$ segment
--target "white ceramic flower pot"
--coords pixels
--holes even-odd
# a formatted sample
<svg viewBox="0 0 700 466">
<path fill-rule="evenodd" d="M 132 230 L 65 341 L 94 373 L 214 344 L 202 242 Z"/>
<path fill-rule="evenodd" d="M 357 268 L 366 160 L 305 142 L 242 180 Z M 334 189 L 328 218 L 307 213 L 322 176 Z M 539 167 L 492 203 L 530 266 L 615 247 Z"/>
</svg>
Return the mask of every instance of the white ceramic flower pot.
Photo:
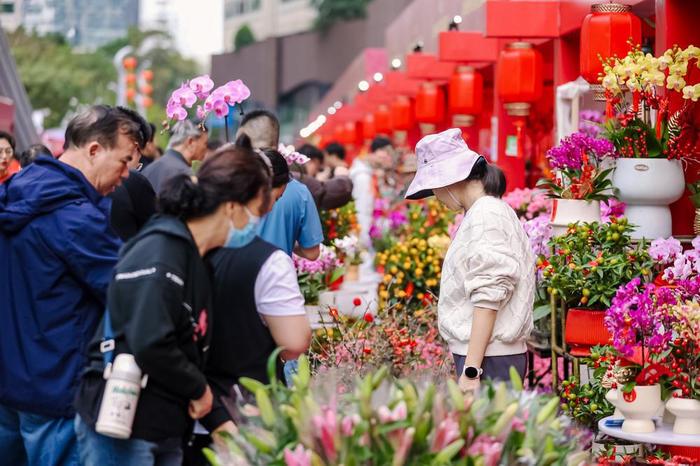
<svg viewBox="0 0 700 466">
<path fill-rule="evenodd" d="M 553 236 L 560 236 L 565 234 L 570 224 L 580 222 L 600 222 L 600 201 L 591 201 L 564 199 L 554 199 L 552 205 L 552 213 L 550 222 L 553 228 Z"/>
<path fill-rule="evenodd" d="M 618 388 L 618 396 L 615 405 L 623 415 L 625 419 L 621 429 L 625 432 L 634 433 L 650 433 L 656 430 L 653 418 L 657 414 L 662 403 L 660 384 L 648 386 L 637 386 L 628 394 L 624 394 L 620 388 Z"/>
<path fill-rule="evenodd" d="M 672 220 L 669 205 L 681 198 L 685 189 L 685 185 L 683 169 L 680 161 L 676 160 L 640 158 L 621 158 L 616 161 L 616 166 L 613 176 L 613 184 L 619 190 L 618 199 L 627 204 L 625 215 L 631 224 L 636 225 L 633 235 L 635 239 L 647 238 L 652 240 L 661 237 L 666 238 L 672 235 Z"/>
<path fill-rule="evenodd" d="M 619 395 L 618 389 L 610 389 L 606 394 L 605 398 L 609 402 L 614 406 L 615 406 L 615 410 L 613 414 L 613 418 L 618 419 L 623 419 L 624 417 L 617 406 Z"/>
<path fill-rule="evenodd" d="M 666 404 L 666 408 L 675 415 L 675 419 L 673 432 L 677 434 L 700 435 L 700 401 L 692 399 L 671 397 Z"/>
</svg>

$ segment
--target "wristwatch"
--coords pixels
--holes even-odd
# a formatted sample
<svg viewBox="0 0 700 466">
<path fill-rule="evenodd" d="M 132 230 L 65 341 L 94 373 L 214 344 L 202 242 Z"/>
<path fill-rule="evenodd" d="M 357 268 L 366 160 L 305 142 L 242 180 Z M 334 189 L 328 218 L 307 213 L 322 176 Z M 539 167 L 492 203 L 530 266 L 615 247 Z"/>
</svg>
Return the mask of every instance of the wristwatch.
<svg viewBox="0 0 700 466">
<path fill-rule="evenodd" d="M 466 366 L 464 369 L 463 373 L 467 378 L 472 380 L 480 378 L 480 377 L 483 373 L 483 369 L 478 367 L 472 366 Z"/>
</svg>

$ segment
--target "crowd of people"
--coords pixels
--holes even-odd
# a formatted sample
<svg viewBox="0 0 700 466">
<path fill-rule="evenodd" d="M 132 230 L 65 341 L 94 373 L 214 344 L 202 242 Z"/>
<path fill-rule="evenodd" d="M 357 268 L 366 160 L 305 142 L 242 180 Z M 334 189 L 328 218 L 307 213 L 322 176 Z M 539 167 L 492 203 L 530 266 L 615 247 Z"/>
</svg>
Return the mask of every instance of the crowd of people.
<svg viewBox="0 0 700 466">
<path fill-rule="evenodd" d="M 363 242 L 368 243 L 375 198 L 389 191 L 412 200 L 434 194 L 450 208 L 472 212 L 459 229 L 463 243 L 450 248 L 444 268 L 448 282 L 441 300 L 440 329 L 452 348 L 463 386 L 473 385 L 482 372 L 499 379 L 511 364 L 524 373 L 523 340 L 532 324 L 527 314 L 531 255 L 521 226 L 499 198 L 506 188 L 502 172 L 468 149 L 459 135 L 443 133 L 418 144 L 418 164 L 399 163 L 390 138 L 376 137 L 367 151 L 348 165 L 344 147 L 336 142 L 322 149 L 306 143 L 298 151 L 310 159 L 304 166 L 290 161 L 290 148 L 279 145 L 279 123 L 273 112 L 254 110 L 242 117 L 234 143 L 211 142 L 205 126 L 185 119 L 171 128 L 168 147 L 162 154 L 154 143 L 156 128 L 131 109 L 99 105 L 80 113 L 66 127 L 64 151 L 57 159 L 44 147 L 32 146 L 17 156 L 12 135 L 0 132 L 0 348 L 0 452 L 6 465 L 206 465 L 201 449 L 215 441 L 217 432 L 236 432 L 235 406 L 237 398 L 250 396 L 236 383 L 241 376 L 268 383 L 267 360 L 279 347 L 277 377 L 290 383 L 298 357 L 310 348 L 311 331 L 291 254 L 316 260 L 324 238 L 318 210 L 337 208 L 354 199 Z M 132 355 L 145 377 L 127 439 L 101 434 L 97 425 L 113 357 L 122 354 Z M 473 377 L 460 367 L 482 371 Z"/>
</svg>

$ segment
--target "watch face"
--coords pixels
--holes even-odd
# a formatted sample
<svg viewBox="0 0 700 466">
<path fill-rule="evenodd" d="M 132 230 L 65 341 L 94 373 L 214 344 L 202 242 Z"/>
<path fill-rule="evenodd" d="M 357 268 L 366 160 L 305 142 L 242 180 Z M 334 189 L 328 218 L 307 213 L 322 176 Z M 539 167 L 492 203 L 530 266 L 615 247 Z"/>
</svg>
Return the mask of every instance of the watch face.
<svg viewBox="0 0 700 466">
<path fill-rule="evenodd" d="M 469 366 L 465 368 L 464 373 L 467 378 L 474 379 L 478 378 L 479 374 L 478 368 L 471 366 Z"/>
</svg>

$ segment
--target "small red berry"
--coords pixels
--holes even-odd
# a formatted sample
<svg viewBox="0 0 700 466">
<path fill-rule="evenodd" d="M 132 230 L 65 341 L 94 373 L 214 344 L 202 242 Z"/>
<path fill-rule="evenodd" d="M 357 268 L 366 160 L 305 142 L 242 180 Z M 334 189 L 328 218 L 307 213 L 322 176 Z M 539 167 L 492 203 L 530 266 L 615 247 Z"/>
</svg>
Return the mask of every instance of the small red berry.
<svg viewBox="0 0 700 466">
<path fill-rule="evenodd" d="M 364 314 L 363 318 L 366 322 L 371 323 L 374 321 L 374 318 L 372 314 L 368 312 Z"/>
<path fill-rule="evenodd" d="M 358 297 L 355 297 L 353 301 L 353 305 L 356 306 L 356 307 L 361 305 L 362 304 L 362 300 Z"/>
</svg>

